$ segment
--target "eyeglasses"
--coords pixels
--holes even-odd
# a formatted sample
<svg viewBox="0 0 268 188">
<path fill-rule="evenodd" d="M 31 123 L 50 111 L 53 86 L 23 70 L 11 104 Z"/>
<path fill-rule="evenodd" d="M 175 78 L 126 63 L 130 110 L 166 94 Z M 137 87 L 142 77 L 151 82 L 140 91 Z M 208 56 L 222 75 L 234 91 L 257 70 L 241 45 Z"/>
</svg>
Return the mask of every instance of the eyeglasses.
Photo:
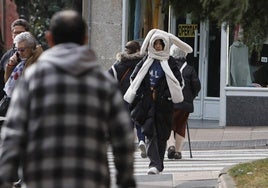
<svg viewBox="0 0 268 188">
<path fill-rule="evenodd" d="M 28 48 L 30 47 L 25 47 L 23 48 L 14 48 L 15 51 L 18 51 L 23 52 Z"/>
<path fill-rule="evenodd" d="M 17 35 L 23 32 L 26 32 L 24 31 L 13 31 L 12 33 L 13 35 Z"/>
</svg>

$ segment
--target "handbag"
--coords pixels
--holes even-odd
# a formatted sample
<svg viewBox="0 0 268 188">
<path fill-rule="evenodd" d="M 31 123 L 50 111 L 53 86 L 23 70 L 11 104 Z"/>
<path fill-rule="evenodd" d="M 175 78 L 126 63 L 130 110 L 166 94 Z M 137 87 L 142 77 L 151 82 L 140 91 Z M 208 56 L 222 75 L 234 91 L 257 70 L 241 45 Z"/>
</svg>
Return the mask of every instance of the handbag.
<svg viewBox="0 0 268 188">
<path fill-rule="evenodd" d="M 133 121 L 139 124 L 139 125 L 143 125 L 148 115 L 148 111 L 149 111 L 151 105 L 151 101 L 149 96 L 147 95 L 144 95 L 140 96 L 136 96 L 132 104 L 130 104 L 130 115 Z"/>
<path fill-rule="evenodd" d="M 0 103 L 0 116 L 5 116 L 9 106 L 11 98 L 5 95 L 1 100 Z"/>
</svg>

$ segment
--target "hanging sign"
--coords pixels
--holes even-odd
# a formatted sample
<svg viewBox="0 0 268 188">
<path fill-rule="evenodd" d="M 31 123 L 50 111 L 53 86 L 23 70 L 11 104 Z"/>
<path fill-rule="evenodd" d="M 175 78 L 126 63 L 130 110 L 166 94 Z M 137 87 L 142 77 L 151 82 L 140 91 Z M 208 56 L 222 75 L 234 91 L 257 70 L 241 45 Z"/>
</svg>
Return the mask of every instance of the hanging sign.
<svg viewBox="0 0 268 188">
<path fill-rule="evenodd" d="M 179 24 L 178 27 L 178 37 L 195 37 L 195 30 L 199 29 L 198 28 L 198 25 L 196 24 Z"/>
</svg>

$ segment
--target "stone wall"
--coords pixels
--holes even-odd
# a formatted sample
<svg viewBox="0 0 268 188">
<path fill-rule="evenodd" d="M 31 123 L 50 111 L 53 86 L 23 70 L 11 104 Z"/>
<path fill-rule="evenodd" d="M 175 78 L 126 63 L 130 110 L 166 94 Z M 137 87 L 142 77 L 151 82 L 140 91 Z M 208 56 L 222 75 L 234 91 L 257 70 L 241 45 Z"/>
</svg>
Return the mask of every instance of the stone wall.
<svg viewBox="0 0 268 188">
<path fill-rule="evenodd" d="M 268 124 L 267 119 L 268 109 L 267 111 L 268 101 L 268 97 L 244 96 L 227 96 L 226 105 L 226 125 L 229 126 L 267 126 Z"/>
<path fill-rule="evenodd" d="M 10 32 L 10 27 L 13 21 L 19 18 L 19 16 L 17 12 L 17 7 L 14 1 L 8 0 L 2 0 L 4 1 L 0 1 L 0 20 L 1 24 L 0 24 L 2 35 L 3 36 L 1 36 L 4 43 L 4 47 L 6 50 L 12 47 L 13 42 L 12 35 L 11 30 Z"/>
<path fill-rule="evenodd" d="M 84 0 L 83 10 L 84 16 L 87 20 L 89 25 L 89 45 L 94 49 L 97 54 L 98 58 L 98 62 L 102 64 L 105 69 L 107 69 L 112 65 L 115 60 L 116 53 L 121 52 L 122 32 L 122 0 Z M 85 10 L 92 9 L 89 11 Z"/>
</svg>

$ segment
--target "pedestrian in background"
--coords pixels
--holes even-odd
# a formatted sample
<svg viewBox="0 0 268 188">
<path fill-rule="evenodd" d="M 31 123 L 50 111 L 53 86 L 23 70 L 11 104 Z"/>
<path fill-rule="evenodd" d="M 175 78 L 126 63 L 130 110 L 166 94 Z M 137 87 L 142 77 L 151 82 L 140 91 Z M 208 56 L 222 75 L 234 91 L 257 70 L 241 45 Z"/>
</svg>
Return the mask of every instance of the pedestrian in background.
<svg viewBox="0 0 268 188">
<path fill-rule="evenodd" d="M 148 139 L 147 148 L 147 155 L 150 160 L 148 174 L 158 174 L 164 170 L 164 157 L 166 149 L 166 144 L 170 134 L 171 128 L 173 105 L 175 103 L 181 102 L 183 98 L 181 90 L 181 75 L 174 58 L 169 55 L 170 44 L 175 43 L 180 46 L 188 52 L 192 50 L 190 46 L 183 42 L 178 38 L 171 34 L 158 29 L 152 29 L 147 35 L 141 47 L 141 53 L 148 51 L 148 55 L 137 65 L 131 76 L 131 83 L 123 98 L 130 104 L 131 117 L 142 125 L 143 132 Z"/>
<path fill-rule="evenodd" d="M 14 40 L 17 35 L 21 33 L 26 31 L 30 31 L 30 26 L 28 22 L 26 20 L 22 19 L 18 19 L 13 22 L 12 21 L 11 27 L 11 31 L 13 42 L 13 46 L 7 51 L 4 54 L 1 58 L 0 63 L 0 98 L 3 98 L 5 94 L 5 93 L 3 90 L 5 84 L 4 77 L 5 69 L 7 64 L 10 59 L 10 57 L 14 55 L 16 51 L 15 49 Z M 20 61 L 20 59 L 17 60 Z"/>
<path fill-rule="evenodd" d="M 112 66 L 108 71 L 118 82 L 118 84 L 123 96 L 124 95 L 130 84 L 130 76 L 132 73 L 135 67 L 144 56 L 143 54 L 140 54 L 140 46 L 139 42 L 131 40 L 126 43 L 124 52 L 117 53 L 115 62 Z M 145 137 L 141 130 L 141 125 L 134 121 L 133 122 L 132 126 L 136 128 L 137 135 L 138 141 L 138 147 L 140 150 L 142 159 L 147 157 L 146 151 L 145 138 Z M 128 109 L 128 105 L 126 102 L 127 107 Z"/>
<path fill-rule="evenodd" d="M 36 40 L 33 35 L 29 32 L 23 32 L 19 34 L 14 38 L 14 50 L 16 51 L 10 58 L 5 66 L 4 78 L 5 84 L 4 88 L 5 94 L 3 98 L 1 99 L 0 104 L 0 116 L 5 116 L 7 111 L 12 93 L 19 79 L 23 74 L 26 69 L 34 63 L 35 63 L 37 59 L 43 51 L 41 45 L 36 45 Z"/>
<path fill-rule="evenodd" d="M 36 45 L 36 40 L 33 35 L 29 32 L 22 32 L 15 37 L 14 42 L 16 53 L 11 56 L 9 60 L 7 65 L 6 65 L 4 78 L 6 83 L 5 84 L 4 90 L 7 96 L 7 97 L 11 98 L 12 93 L 19 78 L 24 72 L 24 71 L 34 63 L 36 62 L 36 61 L 43 51 L 41 45 Z"/>
<path fill-rule="evenodd" d="M 135 187 L 135 180 L 133 176 L 134 148 L 134 136 L 130 126 L 130 119 L 123 102 L 121 94 L 116 85 L 115 81 L 111 79 L 98 63 L 95 54 L 87 45 L 87 28 L 86 23 L 78 12 L 70 10 L 57 12 L 51 19 L 49 30 L 45 35 L 48 43 L 51 48 L 42 53 L 37 63 L 28 68 L 14 90 L 6 120 L 2 128 L 2 150 L 0 158 L 0 187 L 10 186 L 20 167 L 22 168 L 22 180 L 28 188 L 77 188 L 100 187 L 110 187 L 110 173 L 108 164 L 107 153 L 110 143 L 114 156 L 114 162 L 116 169 L 116 178 L 118 187 Z"/>
<path fill-rule="evenodd" d="M 181 151 L 182 151 L 183 144 L 185 137 L 185 132 L 189 114 L 193 112 L 194 110 L 193 100 L 198 94 L 201 88 L 201 84 L 197 74 L 195 70 L 192 66 L 188 65 L 186 60 L 187 52 L 184 51 L 177 46 L 173 44 L 170 49 L 170 55 L 175 58 L 182 75 L 184 84 L 183 91 L 184 100 L 180 103 L 176 103 L 174 106 L 172 132 L 169 139 L 168 144 L 168 159 L 181 159 L 182 157 Z"/>
</svg>

